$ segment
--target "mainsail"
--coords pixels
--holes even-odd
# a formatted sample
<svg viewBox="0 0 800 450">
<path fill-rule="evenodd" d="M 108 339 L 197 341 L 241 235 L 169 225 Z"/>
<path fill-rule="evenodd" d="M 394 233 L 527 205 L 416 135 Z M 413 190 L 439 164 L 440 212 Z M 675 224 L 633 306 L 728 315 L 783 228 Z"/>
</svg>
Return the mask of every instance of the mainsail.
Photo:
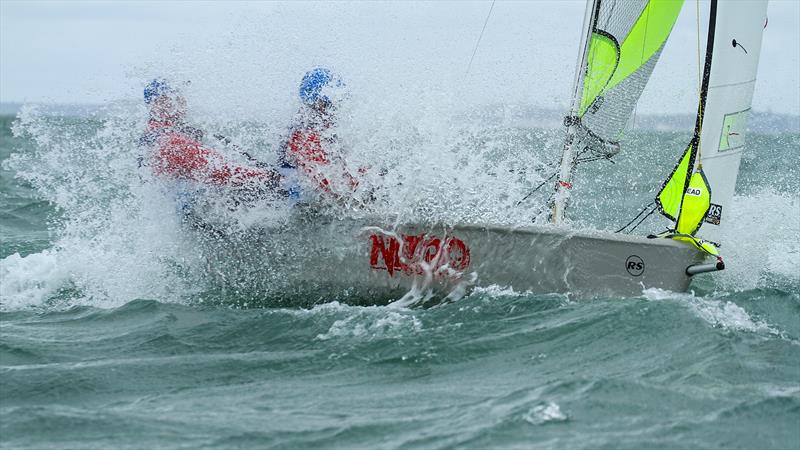
<svg viewBox="0 0 800 450">
<path fill-rule="evenodd" d="M 588 3 L 589 28 L 586 33 L 571 112 L 566 121 L 568 136 L 562 158 L 552 218 L 556 224 L 562 221 L 571 181 L 573 167 L 578 162 L 602 158 L 609 158 L 619 151 L 618 141 L 655 66 L 665 43 L 677 19 L 684 0 L 595 0 Z"/>
<path fill-rule="evenodd" d="M 704 222 L 720 226 L 724 208 L 732 199 L 744 139 L 746 114 L 750 108 L 763 31 L 766 24 L 766 0 L 742 0 L 735 2 L 721 2 L 711 0 L 708 35 L 704 68 L 694 135 L 675 168 L 664 183 L 655 200 L 659 211 L 674 222 L 674 226 L 664 236 L 686 241 L 711 254 L 717 254 L 716 246 L 694 236 Z M 715 203 L 711 203 L 711 186 L 720 191 L 713 196 Z M 703 165 L 710 171 L 707 179 Z"/>
<path fill-rule="evenodd" d="M 713 191 L 712 206 L 702 232 L 704 237 L 719 241 L 723 228 L 729 225 L 729 211 L 733 198 L 742 152 L 745 147 L 747 117 L 750 111 L 761 49 L 763 35 L 767 26 L 767 0 L 715 1 L 716 5 L 715 36 L 713 43 L 709 42 L 707 47 L 713 51 L 700 140 L 701 159 L 703 170 Z"/>
</svg>

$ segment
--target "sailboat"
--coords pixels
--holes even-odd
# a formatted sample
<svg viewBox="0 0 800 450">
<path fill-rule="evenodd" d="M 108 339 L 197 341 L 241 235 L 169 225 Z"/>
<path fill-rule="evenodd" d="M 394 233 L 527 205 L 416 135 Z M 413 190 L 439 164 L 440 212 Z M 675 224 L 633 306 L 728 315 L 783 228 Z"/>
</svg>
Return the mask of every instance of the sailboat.
<svg viewBox="0 0 800 450">
<path fill-rule="evenodd" d="M 719 230 L 726 225 L 740 163 L 766 19 L 767 0 L 710 1 L 708 31 L 694 132 L 686 147 L 676 152 L 674 168 L 667 167 L 656 198 L 635 220 L 657 211 L 670 221 L 666 232 L 638 235 L 600 231 L 576 231 L 565 226 L 575 165 L 586 161 L 611 158 L 620 151 L 637 151 L 620 147 L 619 139 L 653 70 L 683 6 L 684 0 L 588 0 L 574 85 L 572 106 L 565 120 L 566 138 L 552 198 L 549 224 L 518 227 L 483 225 L 409 224 L 389 226 L 363 219 L 347 220 L 317 217 L 281 230 L 264 230 L 260 249 L 244 255 L 237 246 L 226 246 L 212 253 L 226 264 L 225 282 L 253 287 L 254 280 L 273 298 L 303 298 L 308 301 L 336 298 L 361 299 L 368 304 L 413 297 L 420 298 L 458 296 L 475 287 L 504 286 L 519 292 L 566 293 L 577 297 L 634 296 L 649 288 L 686 291 L 694 275 L 725 269 L 719 250 Z M 265 276 L 264 267 L 281 267 L 279 276 Z"/>
</svg>

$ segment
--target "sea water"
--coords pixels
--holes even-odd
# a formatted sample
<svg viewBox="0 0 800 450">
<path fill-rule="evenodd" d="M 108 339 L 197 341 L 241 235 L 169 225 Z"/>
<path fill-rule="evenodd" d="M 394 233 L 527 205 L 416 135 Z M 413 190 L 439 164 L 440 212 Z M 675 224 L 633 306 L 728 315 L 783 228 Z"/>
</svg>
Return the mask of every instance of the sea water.
<svg viewBox="0 0 800 450">
<path fill-rule="evenodd" d="M 799 448 L 800 440 L 800 188 L 797 166 L 798 133 L 750 134 L 723 246 L 728 268 L 720 274 L 697 276 L 687 294 L 647 289 L 635 298 L 577 299 L 558 294 L 533 295 L 498 286 L 473 291 L 458 300 L 432 307 L 352 306 L 346 297 L 328 298 L 313 306 L 277 307 L 267 297 L 252 305 L 248 293 L 221 289 L 205 278 L 205 261 L 164 189 L 136 165 L 143 114 L 112 108 L 91 117 L 50 116 L 31 108 L 0 120 L 0 259 L 0 448 L 532 448 Z M 376 187 L 376 212 L 394 220 L 434 216 L 447 223 L 528 223 L 540 214 L 547 192 L 538 192 L 519 207 L 515 204 L 549 175 L 547 163 L 557 154 L 563 133 L 531 127 L 488 127 L 471 133 L 457 130 L 435 136 L 401 123 L 384 133 L 379 159 L 369 138 L 341 133 L 360 164 L 391 169 L 368 180 Z M 615 164 L 601 162 L 579 167 L 570 215 L 576 228 L 616 229 L 648 203 L 687 142 L 688 133 L 633 130 Z M 241 230 L 283 222 L 292 213 L 274 202 L 250 208 L 232 221 Z M 257 122 L 227 125 L 241 144 L 274 140 L 281 130 Z M 664 220 L 653 216 L 636 232 L 663 230 Z M 259 157 L 269 160 L 274 149 L 268 141 Z M 279 275 L 282 267 L 263 268 Z"/>
</svg>

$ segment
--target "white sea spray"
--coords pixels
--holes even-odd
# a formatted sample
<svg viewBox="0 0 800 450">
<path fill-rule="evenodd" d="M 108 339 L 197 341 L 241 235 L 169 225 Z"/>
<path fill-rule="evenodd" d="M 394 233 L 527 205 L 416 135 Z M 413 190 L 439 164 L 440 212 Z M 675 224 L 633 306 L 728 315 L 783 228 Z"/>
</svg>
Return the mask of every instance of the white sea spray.
<svg viewBox="0 0 800 450">
<path fill-rule="evenodd" d="M 727 228 L 723 229 L 723 246 L 722 251 L 726 261 L 726 269 L 716 277 L 718 286 L 724 290 L 745 290 L 760 287 L 771 287 L 775 277 L 782 277 L 791 284 L 800 284 L 800 218 L 800 196 L 796 193 L 778 192 L 764 188 L 757 193 L 735 196 L 733 200 L 731 216 L 727 218 Z"/>
<path fill-rule="evenodd" d="M 200 263 L 200 256 L 181 229 L 175 206 L 157 184 L 147 182 L 148 175 L 136 166 L 141 150 L 137 144 L 141 121 L 125 107 L 105 109 L 103 118 L 77 120 L 50 116 L 35 109 L 23 109 L 14 127 L 16 136 L 32 139 L 36 144 L 32 152 L 13 154 L 5 163 L 22 179 L 33 185 L 41 197 L 55 206 L 63 217 L 52 228 L 53 248 L 26 258 L 46 262 L 53 267 L 47 275 L 39 269 L 24 274 L 28 265 L 11 256 L 3 261 L 7 276 L 20 272 L 19 278 L 28 277 L 49 288 L 17 293 L 27 296 L 29 305 L 44 301 L 62 286 L 71 285 L 80 293 L 71 303 L 108 307 L 118 306 L 136 298 L 152 298 L 171 302 L 192 291 L 191 267 Z"/>
<path fill-rule="evenodd" d="M 541 425 L 553 422 L 562 422 L 568 420 L 568 416 L 562 412 L 558 404 L 554 402 L 550 401 L 536 405 L 523 415 L 523 419 L 527 422 L 534 425 Z"/>
<path fill-rule="evenodd" d="M 54 206 L 63 218 L 52 225 L 53 245 L 58 272 L 81 293 L 73 302 L 93 302 L 98 306 L 115 306 L 140 297 L 176 302 L 203 288 L 207 266 L 202 247 L 183 223 L 169 187 L 154 177 L 147 165 L 146 149 L 137 144 L 147 117 L 143 106 L 127 101 L 111 103 L 87 118 L 58 117 L 36 108 L 24 108 L 14 126 L 14 134 L 35 144 L 31 152 L 13 154 L 4 164 Z M 422 221 L 446 223 L 528 223 L 532 215 L 531 205 L 512 207 L 540 179 L 541 156 L 530 147 L 551 145 L 554 135 L 546 131 L 487 128 L 477 123 L 458 120 L 453 96 L 440 86 L 419 86 L 411 99 L 396 104 L 390 121 L 381 119 L 385 103 L 353 93 L 340 108 L 337 132 L 349 167 L 366 167 L 364 184 L 376 197 L 368 211 L 331 208 L 332 215 L 384 217 L 387 223 Z M 223 128 L 257 158 L 273 163 L 289 117 L 272 116 L 266 121 L 221 119 L 212 112 L 200 111 L 192 115 L 199 125 L 210 132 Z M 219 216 L 224 232 L 245 233 L 285 224 L 292 211 L 289 206 L 273 199 L 258 202 L 255 206 L 231 209 L 228 202 L 211 200 L 208 209 Z M 395 306 L 423 303 L 429 294 L 426 286 L 419 286 L 419 292 L 412 292 Z M 236 163 L 246 162 L 237 151 L 209 141 Z M 467 285 L 454 288 L 451 301 L 464 296 Z M 281 267 L 268 267 L 265 272 L 280 279 Z M 53 292 L 45 290 L 40 302 Z M 188 90 L 190 105 L 193 92 Z"/>
<path fill-rule="evenodd" d="M 0 309 L 7 310 L 21 309 L 40 305 L 42 301 L 58 291 L 58 289 L 67 284 L 70 278 L 69 274 L 58 261 L 59 254 L 51 249 L 21 257 L 18 252 L 0 260 Z"/>
<path fill-rule="evenodd" d="M 651 288 L 643 291 L 644 298 L 654 301 L 676 301 L 688 307 L 690 311 L 698 317 L 713 326 L 719 327 L 730 330 L 750 332 L 763 332 L 775 335 L 780 335 L 779 331 L 765 322 L 752 317 L 744 308 L 729 300 L 702 297 L 696 296 L 693 292 L 685 293 L 678 293 L 655 288 Z"/>
</svg>

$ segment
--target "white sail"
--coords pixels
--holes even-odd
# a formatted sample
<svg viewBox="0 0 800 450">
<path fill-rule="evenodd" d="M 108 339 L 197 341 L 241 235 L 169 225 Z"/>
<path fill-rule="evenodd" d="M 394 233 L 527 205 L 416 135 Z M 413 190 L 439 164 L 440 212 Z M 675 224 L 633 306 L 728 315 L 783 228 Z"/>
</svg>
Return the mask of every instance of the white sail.
<svg viewBox="0 0 800 450">
<path fill-rule="evenodd" d="M 708 242 L 703 243 L 699 237 L 713 241 L 719 241 L 719 227 L 733 197 L 746 128 L 746 118 L 750 109 L 763 31 L 766 21 L 766 0 L 711 1 L 708 34 L 704 68 L 694 135 L 671 174 L 664 182 L 655 200 L 658 210 L 676 224 L 660 235 L 690 242 L 713 255 L 718 255 L 716 247 Z M 696 236 L 704 222 L 710 224 Z"/>
<path fill-rule="evenodd" d="M 725 223 L 734 192 L 742 152 L 745 146 L 746 126 L 754 89 L 763 33 L 766 24 L 767 0 L 729 0 L 717 2 L 713 45 L 712 62 L 701 135 L 700 146 L 702 166 L 712 190 L 710 218 L 702 229 L 702 236 L 716 241 L 721 226 Z M 719 225 L 715 225 L 714 216 L 721 213 Z"/>
</svg>

